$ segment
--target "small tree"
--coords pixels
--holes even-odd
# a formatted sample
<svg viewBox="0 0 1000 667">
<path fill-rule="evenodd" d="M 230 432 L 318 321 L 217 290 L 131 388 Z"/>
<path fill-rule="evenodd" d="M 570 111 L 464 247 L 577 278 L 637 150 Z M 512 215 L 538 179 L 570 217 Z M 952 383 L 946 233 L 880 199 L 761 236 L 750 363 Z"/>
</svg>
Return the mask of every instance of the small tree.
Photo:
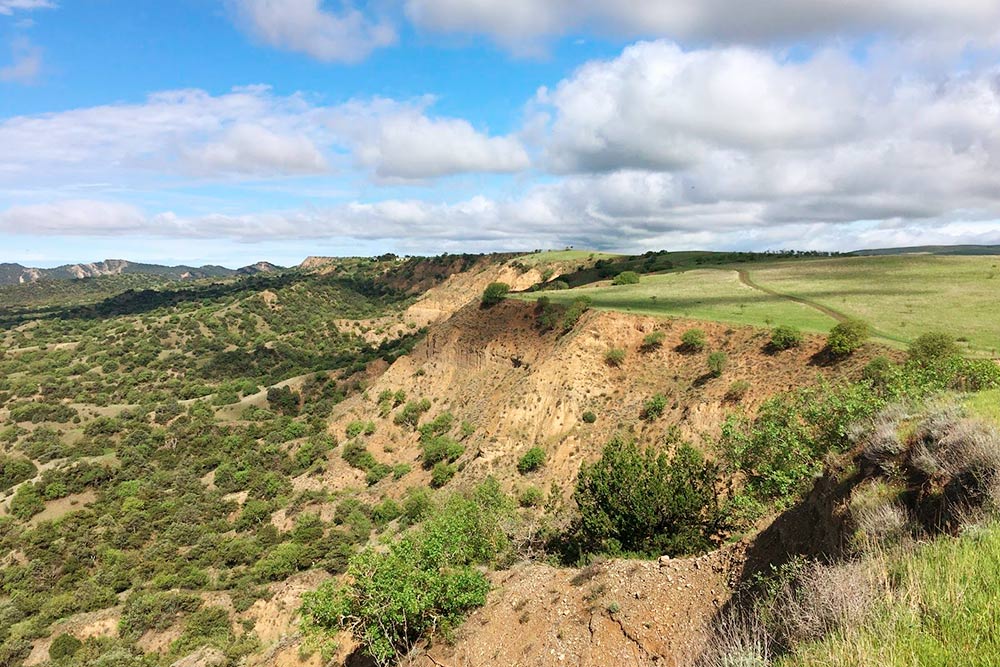
<svg viewBox="0 0 1000 667">
<path fill-rule="evenodd" d="M 911 343 L 908 349 L 909 357 L 916 362 L 924 365 L 959 356 L 959 347 L 954 337 L 944 332 L 937 331 L 922 334 Z"/>
<path fill-rule="evenodd" d="M 720 377 L 724 372 L 728 359 L 726 353 L 721 351 L 715 351 L 708 356 L 707 363 L 710 374 L 714 377 Z"/>
<path fill-rule="evenodd" d="M 667 451 L 650 448 L 642 450 L 633 442 L 617 438 L 607 444 L 599 461 L 581 466 L 573 496 L 580 510 L 581 533 L 588 548 L 613 553 L 632 553 L 681 555 L 708 549 L 718 521 L 717 496 L 717 468 L 705 461 L 699 452 L 687 444 L 680 444 Z"/>
<path fill-rule="evenodd" d="M 493 282 L 488 285 L 482 294 L 481 303 L 483 307 L 490 307 L 502 301 L 510 291 L 510 285 L 502 282 Z"/>
<path fill-rule="evenodd" d="M 74 656 L 82 647 L 82 642 L 74 636 L 66 633 L 57 636 L 50 645 L 48 652 L 51 660 L 56 661 Z"/>
<path fill-rule="evenodd" d="M 827 348 L 829 352 L 837 356 L 844 356 L 852 353 L 862 346 L 872 333 L 870 325 L 862 320 L 856 319 L 850 319 L 836 325 L 831 331 L 827 339 Z"/>
<path fill-rule="evenodd" d="M 693 328 L 684 332 L 681 337 L 681 349 L 686 352 L 698 352 L 704 349 L 707 339 L 704 331 L 697 328 Z"/>
<path fill-rule="evenodd" d="M 638 284 L 640 281 L 640 275 L 634 271 L 623 271 L 614 278 L 612 282 L 613 285 L 623 285 Z"/>
<path fill-rule="evenodd" d="M 798 346 L 802 343 L 803 337 L 801 331 L 794 327 L 786 325 L 781 325 L 772 330 L 769 346 L 772 350 L 779 351 L 790 349 Z"/>
</svg>

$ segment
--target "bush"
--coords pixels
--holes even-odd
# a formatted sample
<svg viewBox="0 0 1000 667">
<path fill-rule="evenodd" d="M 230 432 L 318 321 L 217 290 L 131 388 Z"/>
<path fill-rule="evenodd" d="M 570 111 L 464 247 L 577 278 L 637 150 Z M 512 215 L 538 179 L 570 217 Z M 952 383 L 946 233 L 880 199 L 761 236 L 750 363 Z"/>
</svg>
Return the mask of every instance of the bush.
<svg viewBox="0 0 1000 667">
<path fill-rule="evenodd" d="M 35 465 L 28 458 L 9 456 L 0 452 L 0 490 L 4 491 L 19 483 L 35 476 L 37 470 Z"/>
<path fill-rule="evenodd" d="M 728 358 L 725 352 L 720 351 L 716 351 L 709 354 L 707 361 L 709 372 L 713 377 L 720 377 L 723 373 L 727 364 Z"/>
<path fill-rule="evenodd" d="M 606 364 L 613 367 L 620 367 L 626 356 L 625 350 L 621 348 L 610 348 L 605 354 L 604 359 Z"/>
<path fill-rule="evenodd" d="M 591 411 L 585 411 L 582 415 L 582 419 L 585 423 L 592 424 L 596 422 L 597 418 L 596 414 Z"/>
<path fill-rule="evenodd" d="M 573 301 L 563 314 L 562 319 L 562 328 L 564 333 L 568 332 L 573 329 L 583 314 L 590 308 L 591 300 L 589 297 L 579 297 Z"/>
<path fill-rule="evenodd" d="M 69 658 L 75 655 L 83 645 L 81 641 L 74 636 L 66 633 L 62 633 L 55 638 L 50 645 L 48 653 L 51 660 L 56 661 L 65 658 Z"/>
<path fill-rule="evenodd" d="M 545 451 L 541 447 L 535 446 L 528 450 L 519 460 L 517 466 L 518 471 L 522 474 L 527 474 L 540 468 L 545 465 L 546 459 Z"/>
<path fill-rule="evenodd" d="M 481 303 L 483 307 L 490 307 L 502 301 L 510 291 L 510 285 L 502 282 L 493 282 L 488 285 L 482 294 Z"/>
<path fill-rule="evenodd" d="M 371 421 L 352 421 L 346 426 L 345 431 L 347 438 L 354 438 L 360 435 L 370 435 L 374 433 L 376 429 L 375 423 Z"/>
<path fill-rule="evenodd" d="M 908 348 L 909 358 L 919 364 L 930 364 L 958 356 L 960 352 L 958 345 L 954 337 L 944 332 L 929 332 L 921 335 L 912 342 Z"/>
<path fill-rule="evenodd" d="M 441 435 L 426 439 L 421 442 L 422 454 L 421 456 L 424 467 L 430 469 L 440 462 L 451 463 L 460 457 L 464 452 L 464 446 L 448 436 Z"/>
<path fill-rule="evenodd" d="M 536 486 L 529 486 L 522 490 L 518 496 L 518 502 L 521 507 L 538 507 L 544 502 L 544 492 Z"/>
<path fill-rule="evenodd" d="M 706 334 L 702 329 L 694 328 L 684 332 L 681 337 L 681 350 L 687 352 L 698 352 L 704 349 L 707 341 Z"/>
<path fill-rule="evenodd" d="M 731 383 L 727 390 L 724 398 L 728 401 L 733 402 L 739 402 L 744 398 L 750 387 L 749 381 L 745 380 L 738 380 Z"/>
<path fill-rule="evenodd" d="M 836 325 L 831 331 L 827 338 L 827 350 L 835 356 L 844 356 L 850 354 L 860 348 L 873 332 L 869 324 L 859 319 L 850 319 Z"/>
<path fill-rule="evenodd" d="M 645 402 L 643 406 L 641 415 L 643 419 L 650 421 L 661 417 L 667 405 L 667 398 L 662 394 L 656 394 Z"/>
<path fill-rule="evenodd" d="M 771 350 L 780 351 L 786 350 L 800 346 L 803 340 L 803 336 L 800 330 L 794 327 L 786 325 L 781 325 L 772 330 L 769 346 Z"/>
<path fill-rule="evenodd" d="M 17 518 L 25 521 L 44 510 L 44 502 L 33 484 L 29 483 L 25 483 L 18 487 L 17 491 L 14 495 L 10 502 L 10 513 Z"/>
<path fill-rule="evenodd" d="M 484 604 L 490 587 L 488 579 L 477 567 L 494 561 L 507 549 L 508 541 L 502 528 L 512 511 L 510 500 L 503 495 L 495 481 L 488 480 L 470 495 L 453 495 L 420 527 L 384 549 L 369 548 L 351 558 L 347 573 L 349 583 L 327 582 L 317 590 L 303 595 L 302 618 L 306 634 L 325 636 L 348 628 L 365 653 L 379 665 L 391 665 L 408 653 L 418 641 L 437 632 L 449 633 L 469 611 Z"/>
<path fill-rule="evenodd" d="M 640 349 L 644 352 L 650 352 L 660 348 L 664 343 L 666 336 L 663 331 L 655 331 L 646 335 L 644 338 Z"/>
<path fill-rule="evenodd" d="M 453 465 L 448 464 L 443 460 L 433 466 L 430 483 L 433 488 L 439 488 L 447 484 L 457 472 L 457 468 Z"/>
<path fill-rule="evenodd" d="M 718 476 L 716 467 L 706 462 L 698 451 L 686 444 L 676 445 L 669 453 L 651 447 L 641 450 L 634 442 L 616 438 L 606 445 L 599 461 L 581 466 L 573 496 L 580 510 L 580 528 L 586 548 L 612 554 L 679 555 L 707 550 L 718 527 L 719 516 L 716 490 Z"/>
<path fill-rule="evenodd" d="M 406 425 L 416 430 L 421 415 L 430 409 L 431 405 L 430 401 L 425 398 L 418 401 L 408 401 L 400 412 L 394 416 L 394 423 L 398 425 Z"/>
<path fill-rule="evenodd" d="M 623 285 L 638 284 L 640 281 L 640 275 L 634 271 L 623 271 L 614 278 L 612 282 L 613 285 Z"/>
</svg>

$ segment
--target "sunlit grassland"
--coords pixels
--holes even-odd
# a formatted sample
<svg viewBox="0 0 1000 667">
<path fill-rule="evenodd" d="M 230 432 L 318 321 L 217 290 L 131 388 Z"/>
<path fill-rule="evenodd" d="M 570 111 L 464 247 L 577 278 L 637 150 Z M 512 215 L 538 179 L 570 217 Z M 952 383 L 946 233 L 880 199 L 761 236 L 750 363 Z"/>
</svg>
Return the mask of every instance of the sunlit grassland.
<svg viewBox="0 0 1000 667">
<path fill-rule="evenodd" d="M 875 608 L 868 616 L 820 641 L 798 645 L 791 654 L 777 662 L 778 667 L 846 667 L 850 666 L 909 667 L 916 665 L 960 665 L 972 667 L 992 667 L 1000 664 L 1000 530 L 995 525 L 968 532 L 957 539 L 947 536 L 888 555 L 887 572 L 891 594 L 876 603 Z"/>
<path fill-rule="evenodd" d="M 520 296 L 533 299 L 543 295 L 558 303 L 569 303 L 581 296 L 590 297 L 594 308 L 660 316 L 676 316 L 758 326 L 792 325 L 808 331 L 827 332 L 835 323 L 834 319 L 810 307 L 756 290 L 741 283 L 736 271 L 703 269 L 683 272 L 642 276 L 640 284 L 613 286 L 605 282 L 593 287 L 585 287 L 568 290 L 538 292 Z"/>
<path fill-rule="evenodd" d="M 550 250 L 527 254 L 517 258 L 518 261 L 528 266 L 559 262 L 582 261 L 590 261 L 602 259 L 613 259 L 621 257 L 621 255 L 609 253 L 587 250 Z"/>
<path fill-rule="evenodd" d="M 813 301 L 851 316 L 867 320 L 887 337 L 906 343 L 928 330 L 943 330 L 967 342 L 970 348 L 995 355 L 1000 348 L 1000 256 L 961 257 L 922 255 L 905 255 L 797 261 L 752 268 L 752 279 L 764 287 Z"/>
</svg>

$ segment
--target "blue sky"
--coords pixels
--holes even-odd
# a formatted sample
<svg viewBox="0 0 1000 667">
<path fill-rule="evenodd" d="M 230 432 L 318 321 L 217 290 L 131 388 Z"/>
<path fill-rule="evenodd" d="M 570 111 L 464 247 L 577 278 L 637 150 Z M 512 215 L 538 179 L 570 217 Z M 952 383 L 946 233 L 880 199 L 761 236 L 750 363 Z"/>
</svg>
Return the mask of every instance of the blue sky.
<svg viewBox="0 0 1000 667">
<path fill-rule="evenodd" d="M 0 0 L 0 259 L 40 266 L 113 257 L 165 262 L 245 264 L 261 258 L 290 265 L 311 254 L 431 253 L 583 246 L 630 251 L 654 248 L 801 248 L 834 249 L 927 243 L 1000 243 L 1000 93 L 997 86 L 1000 7 L 992 0 L 919 0 L 863 6 L 834 0 L 748 0 L 736 7 L 722 0 L 618 3 L 610 0 L 389 0 L 361 3 L 314 0 Z"/>
</svg>

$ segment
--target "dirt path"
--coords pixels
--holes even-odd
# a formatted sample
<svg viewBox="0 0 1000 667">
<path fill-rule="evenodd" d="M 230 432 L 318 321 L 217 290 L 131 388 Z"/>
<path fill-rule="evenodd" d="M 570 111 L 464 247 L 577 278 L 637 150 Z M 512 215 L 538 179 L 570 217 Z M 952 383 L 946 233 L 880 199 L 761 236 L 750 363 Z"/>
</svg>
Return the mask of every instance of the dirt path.
<svg viewBox="0 0 1000 667">
<path fill-rule="evenodd" d="M 785 294 L 763 286 L 753 280 L 750 276 L 750 272 L 745 269 L 738 269 L 737 271 L 740 281 L 745 285 L 751 288 L 773 296 L 789 300 L 812 308 L 832 318 L 838 322 L 844 322 L 850 319 L 846 314 L 805 298 Z"/>
</svg>

